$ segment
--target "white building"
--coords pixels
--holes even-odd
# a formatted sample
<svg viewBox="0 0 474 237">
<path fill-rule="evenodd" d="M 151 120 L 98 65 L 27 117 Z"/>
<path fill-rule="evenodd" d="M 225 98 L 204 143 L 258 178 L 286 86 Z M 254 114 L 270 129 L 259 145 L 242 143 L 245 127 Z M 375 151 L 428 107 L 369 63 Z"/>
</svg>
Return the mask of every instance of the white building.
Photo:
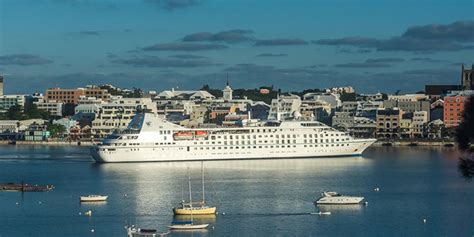
<svg viewBox="0 0 474 237">
<path fill-rule="evenodd" d="M 223 90 L 223 99 L 227 101 L 233 100 L 231 99 L 233 98 L 232 93 L 233 91 L 229 85 L 228 81 L 226 86 Z"/>
<path fill-rule="evenodd" d="M 63 108 L 64 104 L 62 102 L 58 102 L 54 100 L 51 100 L 47 101 L 42 98 L 38 98 L 38 101 L 33 102 L 33 103 L 38 109 L 46 111 L 50 113 L 50 115 L 55 116 L 61 117 L 63 112 Z"/>
<path fill-rule="evenodd" d="M 406 94 L 404 95 L 388 95 L 388 100 L 402 102 L 414 102 L 422 100 L 429 100 L 429 96 L 424 94 Z"/>
<path fill-rule="evenodd" d="M 170 89 L 172 90 L 166 90 L 161 92 L 154 97 L 154 99 L 159 100 L 164 100 L 177 99 L 184 100 L 182 99 L 200 100 L 215 99 L 215 96 L 214 96 L 208 92 L 203 90 L 195 91 L 194 90 L 188 91 L 174 90 L 174 88 Z"/>
<path fill-rule="evenodd" d="M 296 95 L 289 95 L 287 96 L 280 96 L 276 99 L 272 99 L 271 105 L 270 106 L 270 110 L 268 118 L 268 120 L 289 120 L 295 118 L 295 115 L 300 115 L 300 111 L 302 102 L 300 97 Z"/>
<path fill-rule="evenodd" d="M 336 108 L 341 106 L 342 104 L 341 100 L 340 99 L 339 94 L 329 93 L 308 93 L 304 95 L 303 98 L 306 102 L 307 100 L 312 101 L 323 101 L 331 105 L 331 108 Z"/>
<path fill-rule="evenodd" d="M 115 100 L 110 103 L 104 104 L 99 105 L 99 111 L 96 116 L 96 117 L 92 123 L 92 133 L 97 136 L 102 137 L 107 135 L 113 132 L 114 130 L 126 128 L 127 126 L 136 114 L 137 111 L 145 110 L 149 111 L 153 113 L 157 113 L 157 108 L 156 103 L 152 102 L 151 98 L 120 98 L 122 99 Z"/>
<path fill-rule="evenodd" d="M 19 124 L 19 120 L 0 120 L 0 133 L 17 133 L 18 131 Z"/>
<path fill-rule="evenodd" d="M 4 95 L 0 96 L 0 112 L 4 112 L 8 110 L 9 108 L 13 106 L 18 105 L 22 106 L 24 109 L 25 103 L 25 95 Z"/>
</svg>

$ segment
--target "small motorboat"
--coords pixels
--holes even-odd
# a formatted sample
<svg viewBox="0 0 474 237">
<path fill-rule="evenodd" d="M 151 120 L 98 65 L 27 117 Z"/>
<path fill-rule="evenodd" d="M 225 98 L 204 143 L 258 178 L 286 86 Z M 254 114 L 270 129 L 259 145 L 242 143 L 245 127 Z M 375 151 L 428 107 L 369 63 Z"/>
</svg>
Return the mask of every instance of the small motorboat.
<svg viewBox="0 0 474 237">
<path fill-rule="evenodd" d="M 85 196 L 81 196 L 80 198 L 80 202 L 103 202 L 107 200 L 108 196 L 98 195 L 89 195 Z"/>
<path fill-rule="evenodd" d="M 165 236 L 169 234 L 171 232 L 158 233 L 156 229 L 148 229 L 138 228 L 133 226 L 131 227 L 126 227 L 127 231 L 127 236 L 130 237 L 150 237 Z"/>
<path fill-rule="evenodd" d="M 323 204 L 340 205 L 355 204 L 359 204 L 363 202 L 364 198 L 365 197 L 353 196 L 348 196 L 342 195 L 336 192 L 323 192 L 320 198 L 318 198 L 314 203 L 318 205 Z"/>
<path fill-rule="evenodd" d="M 194 224 L 193 221 L 175 221 L 169 226 L 168 226 L 170 229 L 175 230 L 185 230 L 200 229 L 204 229 L 208 227 L 210 225 L 208 224 Z"/>
</svg>

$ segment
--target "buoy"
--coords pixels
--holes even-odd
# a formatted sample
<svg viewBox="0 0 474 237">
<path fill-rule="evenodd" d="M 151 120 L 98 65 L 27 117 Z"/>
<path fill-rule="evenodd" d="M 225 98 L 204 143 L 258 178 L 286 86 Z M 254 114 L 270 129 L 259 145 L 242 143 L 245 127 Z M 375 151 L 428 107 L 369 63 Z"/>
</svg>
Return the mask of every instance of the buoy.
<svg viewBox="0 0 474 237">
<path fill-rule="evenodd" d="M 369 205 L 368 204 L 367 200 L 366 202 L 364 202 L 365 205 Z"/>
<path fill-rule="evenodd" d="M 81 212 L 78 213 L 80 217 L 82 214 Z"/>
<path fill-rule="evenodd" d="M 38 204 L 42 204 L 41 200 L 40 202 L 39 200 Z"/>
<path fill-rule="evenodd" d="M 19 205 L 19 202 L 16 202 L 16 205 Z"/>
<path fill-rule="evenodd" d="M 223 212 L 222 215 L 225 215 L 225 212 Z"/>
<path fill-rule="evenodd" d="M 128 196 L 125 192 L 124 196 L 127 197 Z"/>
<path fill-rule="evenodd" d="M 84 213 L 86 216 L 92 216 L 92 211 L 90 210 Z"/>
<path fill-rule="evenodd" d="M 381 189 L 377 187 L 373 190 L 376 192 L 379 192 L 380 190 Z"/>
<path fill-rule="evenodd" d="M 213 231 L 215 228 L 213 225 L 212 227 Z"/>
<path fill-rule="evenodd" d="M 423 219 L 423 223 L 426 224 L 427 222 L 427 220 L 425 219 Z"/>
<path fill-rule="evenodd" d="M 93 229 L 91 229 L 91 232 L 94 233 L 96 231 Z"/>
</svg>

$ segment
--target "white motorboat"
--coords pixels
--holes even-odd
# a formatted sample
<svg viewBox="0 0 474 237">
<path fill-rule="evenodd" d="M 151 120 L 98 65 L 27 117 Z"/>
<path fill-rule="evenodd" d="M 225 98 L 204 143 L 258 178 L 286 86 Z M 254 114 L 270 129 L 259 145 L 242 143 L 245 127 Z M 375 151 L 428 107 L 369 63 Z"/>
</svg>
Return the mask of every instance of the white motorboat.
<svg viewBox="0 0 474 237">
<path fill-rule="evenodd" d="M 165 236 L 169 234 L 171 232 L 158 233 L 156 229 L 146 229 L 138 228 L 133 226 L 131 227 L 126 227 L 127 231 L 127 236 L 130 237 L 152 237 Z"/>
<path fill-rule="evenodd" d="M 204 229 L 208 227 L 210 225 L 208 224 L 194 224 L 193 221 L 181 221 L 177 222 L 175 221 L 169 226 L 168 227 L 173 230 L 185 230 L 200 229 Z"/>
<path fill-rule="evenodd" d="M 108 196 L 98 195 L 89 195 L 85 196 L 81 196 L 80 198 L 80 202 L 102 202 L 107 200 Z"/>
<path fill-rule="evenodd" d="M 315 202 L 317 205 L 324 204 L 338 205 L 353 204 L 359 204 L 363 202 L 364 198 L 365 197 L 355 196 L 348 196 L 342 195 L 336 192 L 323 192 L 320 198 L 318 198 Z"/>
</svg>

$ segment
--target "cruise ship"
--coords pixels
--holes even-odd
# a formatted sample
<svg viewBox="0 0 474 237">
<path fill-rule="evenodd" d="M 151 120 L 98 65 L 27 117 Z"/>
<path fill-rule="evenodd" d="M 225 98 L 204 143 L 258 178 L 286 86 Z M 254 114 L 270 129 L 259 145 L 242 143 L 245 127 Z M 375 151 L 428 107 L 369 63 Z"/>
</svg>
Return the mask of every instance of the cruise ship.
<svg viewBox="0 0 474 237">
<path fill-rule="evenodd" d="M 176 161 L 189 161 L 247 159 L 301 158 L 348 156 L 360 156 L 365 149 L 375 142 L 375 139 L 356 139 L 343 132 L 316 121 L 269 121 L 241 127 L 186 128 L 168 121 L 161 115 L 150 113 L 140 113 L 135 116 L 126 129 L 108 136 L 100 143 L 91 148 L 92 157 L 98 162 L 102 163 L 115 162 L 153 162 Z"/>
</svg>

